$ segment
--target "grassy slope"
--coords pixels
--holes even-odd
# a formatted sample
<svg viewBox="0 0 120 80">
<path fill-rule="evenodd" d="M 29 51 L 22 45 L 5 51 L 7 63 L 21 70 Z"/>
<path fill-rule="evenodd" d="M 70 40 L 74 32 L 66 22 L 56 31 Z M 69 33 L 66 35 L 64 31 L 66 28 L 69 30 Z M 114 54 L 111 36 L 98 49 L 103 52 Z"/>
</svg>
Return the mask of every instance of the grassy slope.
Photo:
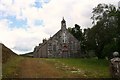
<svg viewBox="0 0 120 80">
<path fill-rule="evenodd" d="M 2 72 L 3 78 L 9 78 L 12 77 L 10 78 L 17 76 L 16 72 L 19 68 L 19 65 L 21 61 L 21 60 L 24 58 L 19 56 L 15 56 L 11 58 L 10 57 L 9 61 L 5 62 L 7 63 L 2 64 Z"/>
<path fill-rule="evenodd" d="M 17 54 L 13 52 L 13 51 L 8 48 L 3 44 L 0 43 L 1 46 L 2 44 L 2 62 L 3 64 L 7 62 L 7 60 L 8 62 L 10 58 L 16 56 L 17 56 Z"/>
<path fill-rule="evenodd" d="M 86 75 L 83 77 L 94 77 L 101 78 L 99 77 L 104 78 L 109 78 L 110 77 L 109 68 L 109 62 L 106 60 L 91 59 L 73 59 L 69 58 L 71 59 L 46 59 L 50 61 L 64 63 L 66 65 L 73 67 L 75 67 L 81 70 L 83 74 L 84 75 Z"/>
<path fill-rule="evenodd" d="M 0 43 L 0 44 L 2 47 L 2 73 L 3 77 L 10 77 L 8 76 L 13 77 L 10 75 L 14 75 L 14 72 L 16 72 L 16 70 L 18 67 L 18 65 L 22 58 L 15 53 L 3 44 Z"/>
<path fill-rule="evenodd" d="M 23 71 L 20 69 L 20 64 L 22 60 L 23 63 L 26 62 L 26 67 L 25 71 L 26 70 L 28 69 L 26 68 L 30 68 L 30 66 L 37 65 L 33 67 L 35 68 L 33 72 L 37 72 L 37 75 L 43 75 L 44 77 L 48 77 L 49 74 L 50 76 L 51 74 L 53 78 L 53 75 L 51 72 L 48 74 L 48 71 L 46 74 L 46 71 L 42 70 L 42 74 L 41 72 L 41 68 L 42 69 L 48 70 L 45 68 L 47 68 L 53 71 L 57 74 L 57 72 L 62 70 L 62 73 L 58 73 L 63 75 L 60 76 L 63 77 L 72 77 L 87 78 L 91 78 L 89 77 L 96 78 L 106 78 L 110 77 L 109 74 L 109 62 L 106 60 L 89 59 L 70 59 L 72 58 L 66 59 L 61 59 L 63 58 L 58 59 L 52 58 L 54 59 L 44 58 L 41 59 L 37 58 L 29 58 L 17 56 L 12 58 L 9 61 L 4 64 L 3 65 L 3 77 L 14 77 L 18 76 L 16 72 L 18 72 Z M 75 67 L 76 69 L 80 69 L 80 73 L 79 74 L 77 73 L 72 73 L 71 71 L 75 70 L 73 68 Z M 71 69 L 69 71 L 65 66 L 69 66 L 67 67 Z M 25 63 L 24 66 L 21 65 L 22 68 L 23 66 L 23 69 L 24 72 Z M 50 69 L 50 66 L 54 66 L 52 67 Z M 33 71 L 29 69 L 28 70 L 29 71 Z M 39 64 L 41 63 L 42 65 Z M 29 76 L 28 73 L 27 75 Z M 25 61 L 29 61 L 27 62 Z M 44 71 L 44 75 L 43 73 Z M 56 75 L 55 77 L 57 77 Z M 64 64 L 64 67 L 63 65 Z M 45 66 L 46 65 L 48 66 Z M 45 75 L 47 76 L 44 76 Z"/>
</svg>

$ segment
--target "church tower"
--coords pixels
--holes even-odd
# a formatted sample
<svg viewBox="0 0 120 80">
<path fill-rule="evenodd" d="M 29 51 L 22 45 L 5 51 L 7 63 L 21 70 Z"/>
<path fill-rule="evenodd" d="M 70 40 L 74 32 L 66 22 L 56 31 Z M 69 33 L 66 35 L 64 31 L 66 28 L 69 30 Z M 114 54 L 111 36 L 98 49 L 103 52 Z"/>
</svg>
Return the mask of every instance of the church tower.
<svg viewBox="0 0 120 80">
<path fill-rule="evenodd" d="M 64 31 L 66 30 L 66 21 L 64 20 L 64 16 L 63 19 L 61 22 L 61 30 Z"/>
</svg>

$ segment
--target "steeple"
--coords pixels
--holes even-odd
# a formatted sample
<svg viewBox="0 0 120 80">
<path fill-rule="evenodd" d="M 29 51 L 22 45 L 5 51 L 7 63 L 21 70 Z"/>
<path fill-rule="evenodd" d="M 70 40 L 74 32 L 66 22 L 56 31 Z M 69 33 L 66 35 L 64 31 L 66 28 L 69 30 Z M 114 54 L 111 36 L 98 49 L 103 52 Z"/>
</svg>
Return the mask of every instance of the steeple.
<svg viewBox="0 0 120 80">
<path fill-rule="evenodd" d="M 61 30 L 64 30 L 62 31 L 66 30 L 66 22 L 63 16 L 63 20 L 61 22 Z"/>
</svg>

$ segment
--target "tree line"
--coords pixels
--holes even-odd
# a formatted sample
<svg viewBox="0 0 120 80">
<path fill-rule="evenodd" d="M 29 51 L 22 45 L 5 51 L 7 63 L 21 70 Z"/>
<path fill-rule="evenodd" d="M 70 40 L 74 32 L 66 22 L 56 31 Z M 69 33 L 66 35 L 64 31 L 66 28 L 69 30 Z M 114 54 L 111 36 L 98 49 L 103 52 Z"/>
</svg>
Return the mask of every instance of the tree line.
<svg viewBox="0 0 120 80">
<path fill-rule="evenodd" d="M 84 57 L 90 57 L 90 51 L 94 52 L 95 56 L 99 59 L 103 59 L 106 58 L 110 59 L 112 57 L 112 53 L 115 51 L 118 51 L 120 54 L 120 10 L 118 8 L 111 4 L 99 4 L 94 8 L 93 9 L 92 14 L 93 14 L 91 18 L 93 26 L 91 28 L 83 29 L 83 32 L 80 25 L 76 24 L 75 23 L 75 27 L 71 28 L 69 26 L 68 31 L 72 34 L 80 41 L 81 49 L 81 53 L 87 56 Z"/>
</svg>

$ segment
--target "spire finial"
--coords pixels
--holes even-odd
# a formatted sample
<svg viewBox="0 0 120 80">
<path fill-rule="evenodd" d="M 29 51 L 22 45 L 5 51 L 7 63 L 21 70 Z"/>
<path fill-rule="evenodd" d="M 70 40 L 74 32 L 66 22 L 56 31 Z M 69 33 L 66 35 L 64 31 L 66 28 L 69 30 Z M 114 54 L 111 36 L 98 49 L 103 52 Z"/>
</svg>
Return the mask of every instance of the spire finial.
<svg viewBox="0 0 120 80">
<path fill-rule="evenodd" d="M 64 16 L 62 22 L 65 22 Z"/>
<path fill-rule="evenodd" d="M 63 15 L 63 19 L 64 21 L 64 17 Z"/>
</svg>

